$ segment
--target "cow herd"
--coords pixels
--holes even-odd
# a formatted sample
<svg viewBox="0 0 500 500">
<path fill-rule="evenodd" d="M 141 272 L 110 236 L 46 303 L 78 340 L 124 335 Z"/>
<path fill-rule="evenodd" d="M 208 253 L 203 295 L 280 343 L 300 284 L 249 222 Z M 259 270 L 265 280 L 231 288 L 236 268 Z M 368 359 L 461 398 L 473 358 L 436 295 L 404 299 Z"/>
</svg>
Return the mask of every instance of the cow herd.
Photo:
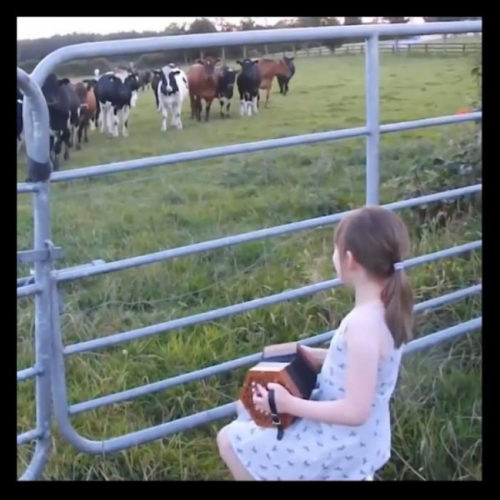
<svg viewBox="0 0 500 500">
<path fill-rule="evenodd" d="M 129 135 L 128 124 L 131 111 L 136 106 L 140 91 L 145 91 L 150 86 L 153 92 L 157 111 L 161 114 L 161 131 L 166 132 L 169 112 L 171 125 L 182 130 L 181 114 L 184 102 L 189 94 L 192 119 L 209 121 L 211 105 L 215 99 L 219 101 L 221 118 L 229 117 L 235 83 L 240 97 L 240 116 L 251 116 L 258 113 L 261 89 L 265 94 L 265 107 L 267 107 L 273 80 L 277 78 L 281 94 L 286 95 L 289 89 L 289 82 L 295 72 L 293 58 L 273 59 L 266 58 L 253 60 L 248 58 L 236 61 L 237 69 L 221 64 L 218 58 L 207 57 L 198 60 L 185 72 L 174 64 L 167 65 L 162 68 L 139 73 L 129 69 L 120 69 L 100 75 L 99 70 L 95 71 L 93 78 L 74 83 L 66 78 L 60 79 L 52 72 L 41 87 L 48 106 L 50 123 L 50 152 L 54 170 L 59 169 L 59 156 L 64 145 L 64 160 L 69 159 L 69 148 L 81 149 L 82 134 L 84 142 L 88 142 L 88 128 L 100 127 L 101 133 L 108 133 L 115 137 Z M 17 90 L 17 137 L 19 150 L 23 135 L 22 110 L 23 94 Z"/>
</svg>

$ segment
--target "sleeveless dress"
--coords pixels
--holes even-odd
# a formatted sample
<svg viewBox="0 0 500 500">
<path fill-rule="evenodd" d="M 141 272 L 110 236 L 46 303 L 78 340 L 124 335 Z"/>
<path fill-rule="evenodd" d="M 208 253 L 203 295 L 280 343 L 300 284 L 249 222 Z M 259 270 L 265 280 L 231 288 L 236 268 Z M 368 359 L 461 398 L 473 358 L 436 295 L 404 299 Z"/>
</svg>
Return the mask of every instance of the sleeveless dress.
<svg viewBox="0 0 500 500">
<path fill-rule="evenodd" d="M 277 441 L 277 429 L 257 427 L 243 406 L 239 404 L 238 417 L 227 426 L 230 441 L 239 459 L 251 476 L 257 480 L 363 480 L 382 467 L 389 460 L 391 452 L 391 426 L 389 402 L 397 382 L 402 352 L 401 348 L 394 348 L 379 363 L 375 393 L 369 418 L 360 426 L 330 424 L 307 419 L 298 419 L 284 431 L 283 440 Z M 334 400 L 343 398 L 345 391 L 346 345 L 345 332 L 351 312 L 343 320 L 331 341 L 324 363 L 318 377 L 318 384 L 310 398 L 314 400 Z"/>
</svg>

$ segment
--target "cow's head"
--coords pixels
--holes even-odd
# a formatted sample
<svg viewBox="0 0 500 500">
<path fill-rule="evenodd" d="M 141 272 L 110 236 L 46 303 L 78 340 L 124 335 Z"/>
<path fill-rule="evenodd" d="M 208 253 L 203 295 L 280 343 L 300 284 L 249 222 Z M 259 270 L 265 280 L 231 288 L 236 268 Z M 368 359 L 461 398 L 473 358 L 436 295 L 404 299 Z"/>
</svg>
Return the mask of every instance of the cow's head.
<svg viewBox="0 0 500 500">
<path fill-rule="evenodd" d="M 95 88 L 95 87 L 97 84 L 97 80 L 95 79 L 85 79 L 81 82 L 86 86 L 87 91 L 91 89 L 91 88 Z"/>
<path fill-rule="evenodd" d="M 208 76 L 212 76 L 214 73 L 215 66 L 219 61 L 220 63 L 220 58 L 215 59 L 211 57 L 207 57 L 203 59 L 198 59 L 196 62 L 203 65 Z"/>
<path fill-rule="evenodd" d="M 132 94 L 131 99 L 131 107 L 135 107 L 137 103 L 138 96 L 139 82 L 139 77 L 138 73 L 131 73 L 124 79 L 124 85 L 130 90 Z"/>
<path fill-rule="evenodd" d="M 291 71 L 293 71 L 295 67 L 293 62 L 294 58 L 295 57 L 290 57 L 284 56 L 284 58 L 283 58 L 286 64 L 287 64 Z"/>
<path fill-rule="evenodd" d="M 172 70 L 169 68 L 165 68 L 161 75 L 161 83 L 160 87 L 161 93 L 167 96 L 171 95 L 179 91 L 179 90 L 175 76 L 180 74 L 180 70 Z"/>
<path fill-rule="evenodd" d="M 255 65 L 260 61 L 258 60 L 252 60 L 248 58 L 246 58 L 242 61 L 238 60 L 235 62 L 240 65 L 242 68 L 242 73 L 244 73 L 248 71 Z"/>
<path fill-rule="evenodd" d="M 54 106 L 58 101 L 58 91 L 61 86 L 69 84 L 70 80 L 66 78 L 60 79 L 53 73 L 49 74 L 42 87 L 42 91 L 45 97 L 48 106 Z"/>
<path fill-rule="evenodd" d="M 283 59 L 276 61 L 276 74 L 283 77 L 290 78 L 292 74 L 291 67 L 291 61 L 289 62 L 284 59 Z"/>
<path fill-rule="evenodd" d="M 237 72 L 232 68 L 225 66 L 223 69 L 224 80 L 228 87 L 233 87 L 234 85 L 235 80 Z"/>
</svg>

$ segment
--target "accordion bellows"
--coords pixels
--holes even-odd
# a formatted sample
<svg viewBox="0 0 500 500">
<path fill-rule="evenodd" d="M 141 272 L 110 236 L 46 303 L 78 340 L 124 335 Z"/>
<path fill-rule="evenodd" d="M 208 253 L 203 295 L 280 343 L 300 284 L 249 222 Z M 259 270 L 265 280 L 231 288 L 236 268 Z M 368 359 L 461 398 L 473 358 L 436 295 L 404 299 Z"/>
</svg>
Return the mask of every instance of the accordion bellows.
<svg viewBox="0 0 500 500">
<path fill-rule="evenodd" d="M 252 384 L 259 384 L 266 388 L 268 383 L 277 383 L 283 386 L 293 395 L 304 399 L 308 399 L 316 385 L 317 373 L 315 369 L 303 354 L 300 344 L 294 342 L 269 346 L 264 349 L 262 360 L 247 372 L 240 394 L 240 400 L 256 424 L 262 427 L 273 427 L 271 416 L 261 413 L 254 408 L 252 397 Z M 283 430 L 291 425 L 295 419 L 293 415 L 279 414 Z"/>
</svg>

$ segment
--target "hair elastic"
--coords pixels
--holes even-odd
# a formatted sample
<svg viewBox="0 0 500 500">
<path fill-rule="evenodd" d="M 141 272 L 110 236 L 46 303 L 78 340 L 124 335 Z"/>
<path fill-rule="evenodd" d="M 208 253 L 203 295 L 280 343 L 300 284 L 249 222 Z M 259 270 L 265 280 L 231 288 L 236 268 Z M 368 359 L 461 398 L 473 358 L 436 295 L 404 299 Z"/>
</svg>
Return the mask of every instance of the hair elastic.
<svg viewBox="0 0 500 500">
<path fill-rule="evenodd" d="M 404 266 L 402 262 L 397 262 L 395 263 L 394 264 L 394 270 L 395 272 L 404 270 Z"/>
</svg>

